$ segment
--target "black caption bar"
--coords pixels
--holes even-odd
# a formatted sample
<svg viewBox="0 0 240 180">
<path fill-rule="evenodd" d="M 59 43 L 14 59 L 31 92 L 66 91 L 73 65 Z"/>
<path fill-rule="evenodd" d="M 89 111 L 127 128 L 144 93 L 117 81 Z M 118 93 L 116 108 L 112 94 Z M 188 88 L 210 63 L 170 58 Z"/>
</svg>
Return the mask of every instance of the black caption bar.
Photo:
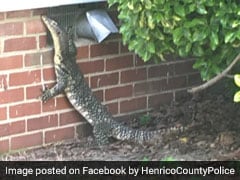
<svg viewBox="0 0 240 180">
<path fill-rule="evenodd" d="M 191 177 L 218 178 L 218 179 L 222 177 L 238 179 L 240 176 L 240 162 L 236 161 L 220 162 L 206 162 L 201 161 L 193 162 L 194 161 L 188 162 L 179 161 L 175 162 L 163 161 L 132 161 L 128 162 L 124 161 L 121 162 L 117 161 L 57 161 L 25 161 L 27 162 L 19 161 L 2 161 L 0 165 L 0 179 L 73 179 L 135 179 L 143 179 L 147 177 L 149 179 L 166 179 L 174 177 L 181 177 L 184 179 Z"/>
</svg>

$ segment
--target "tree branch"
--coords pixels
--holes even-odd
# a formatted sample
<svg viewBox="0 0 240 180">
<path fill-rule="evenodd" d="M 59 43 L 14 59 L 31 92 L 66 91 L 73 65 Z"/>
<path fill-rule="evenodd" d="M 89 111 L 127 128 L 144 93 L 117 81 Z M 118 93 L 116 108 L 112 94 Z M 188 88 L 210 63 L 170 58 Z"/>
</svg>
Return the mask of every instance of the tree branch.
<svg viewBox="0 0 240 180">
<path fill-rule="evenodd" d="M 224 76 L 231 79 L 234 79 L 234 75 L 227 74 L 227 75 Z"/>
<path fill-rule="evenodd" d="M 233 67 L 240 59 L 240 53 L 239 53 L 232 62 L 226 69 L 216 76 L 205 83 L 201 85 L 188 90 L 189 93 L 196 93 L 205 89 L 211 86 L 220 80 L 224 77 L 227 76 L 228 73 Z"/>
</svg>

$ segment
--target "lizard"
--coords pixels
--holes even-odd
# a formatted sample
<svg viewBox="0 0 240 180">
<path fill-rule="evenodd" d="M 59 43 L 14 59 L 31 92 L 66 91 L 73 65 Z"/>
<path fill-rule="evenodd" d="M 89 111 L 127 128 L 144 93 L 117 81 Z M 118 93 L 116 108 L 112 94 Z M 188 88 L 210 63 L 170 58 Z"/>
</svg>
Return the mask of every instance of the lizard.
<svg viewBox="0 0 240 180">
<path fill-rule="evenodd" d="M 113 137 L 114 138 L 120 140 L 126 140 L 136 142 L 142 144 L 150 140 L 162 130 L 150 131 L 139 130 L 126 126 L 119 122 L 115 120 L 111 114 L 107 109 L 95 96 L 85 80 L 83 74 L 78 67 L 76 60 L 76 55 L 77 51 L 73 39 L 65 29 L 61 28 L 57 22 L 50 18 L 44 15 L 42 15 L 43 22 L 47 28 L 49 30 L 53 40 L 54 52 L 54 66 L 56 77 L 57 83 L 50 88 L 45 88 L 42 93 L 40 97 L 43 102 L 45 102 L 51 98 L 61 93 L 65 93 L 69 101 L 75 109 L 77 111 L 82 115 L 93 128 L 93 134 L 96 142 L 99 147 L 104 145 L 109 144 L 109 139 Z"/>
</svg>

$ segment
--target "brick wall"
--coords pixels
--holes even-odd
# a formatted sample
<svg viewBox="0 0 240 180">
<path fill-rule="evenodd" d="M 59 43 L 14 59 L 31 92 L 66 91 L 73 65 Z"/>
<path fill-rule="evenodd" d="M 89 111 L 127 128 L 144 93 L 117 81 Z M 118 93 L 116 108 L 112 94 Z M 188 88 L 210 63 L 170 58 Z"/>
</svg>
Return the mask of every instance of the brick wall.
<svg viewBox="0 0 240 180">
<path fill-rule="evenodd" d="M 46 45 L 46 30 L 40 19 L 40 14 L 44 13 L 44 10 L 32 10 L 13 12 L 0 13 L 0 153 L 27 148 L 45 145 L 59 141 L 89 135 L 91 129 L 84 119 L 76 112 L 68 102 L 64 95 L 60 95 L 44 104 L 38 98 L 41 93 L 41 87 L 45 84 L 50 86 L 54 84 L 55 80 L 53 65 L 53 48 Z M 149 111 L 153 108 L 157 108 L 162 104 L 167 103 L 177 98 L 186 88 L 200 82 L 199 74 L 190 68 L 194 61 L 174 59 L 158 65 L 151 63 L 144 64 L 134 53 L 130 52 L 122 44 L 119 36 L 114 36 L 103 43 L 99 44 L 88 44 L 82 45 L 78 42 L 78 50 L 77 61 L 89 84 L 97 96 L 108 108 L 111 113 L 116 117 L 125 117 L 132 114 Z"/>
</svg>

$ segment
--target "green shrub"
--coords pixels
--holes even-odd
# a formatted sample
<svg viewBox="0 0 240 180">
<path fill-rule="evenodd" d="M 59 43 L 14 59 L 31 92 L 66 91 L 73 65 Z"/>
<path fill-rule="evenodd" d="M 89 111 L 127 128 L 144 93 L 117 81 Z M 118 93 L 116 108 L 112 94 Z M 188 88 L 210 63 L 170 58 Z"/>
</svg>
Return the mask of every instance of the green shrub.
<svg viewBox="0 0 240 180">
<path fill-rule="evenodd" d="M 238 0 L 177 0 L 108 0 L 110 6 L 116 3 L 119 13 L 118 19 L 119 18 L 121 22 L 121 26 L 120 31 L 123 37 L 123 42 L 128 45 L 128 48 L 135 51 L 144 61 L 153 60 L 164 61 L 167 54 L 175 54 L 184 57 L 188 56 L 197 58 L 193 68 L 199 69 L 203 80 L 207 80 L 219 73 L 230 63 L 239 51 L 240 45 L 240 6 Z"/>
</svg>

